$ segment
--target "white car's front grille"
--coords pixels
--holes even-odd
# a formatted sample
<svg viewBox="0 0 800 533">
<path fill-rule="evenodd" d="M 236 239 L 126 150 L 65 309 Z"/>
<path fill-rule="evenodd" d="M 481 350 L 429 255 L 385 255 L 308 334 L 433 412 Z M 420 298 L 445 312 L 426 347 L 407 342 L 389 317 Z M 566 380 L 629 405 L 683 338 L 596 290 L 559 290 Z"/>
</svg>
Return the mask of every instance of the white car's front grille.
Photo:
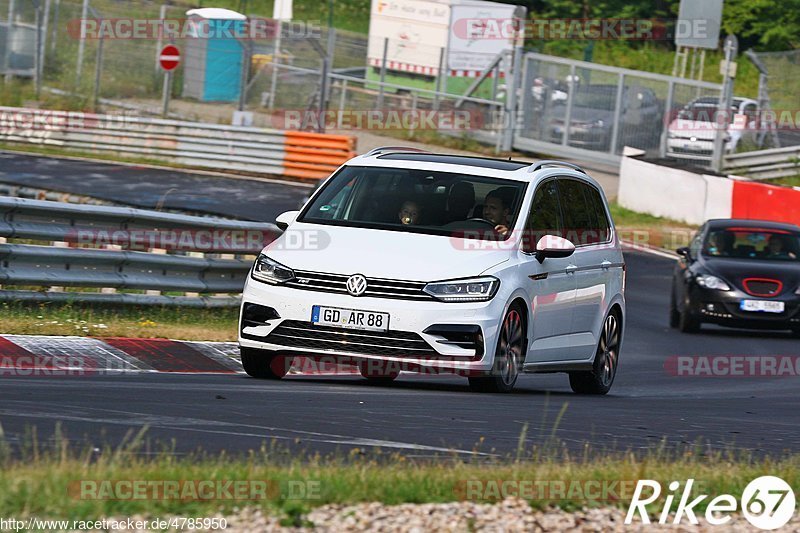
<svg viewBox="0 0 800 533">
<path fill-rule="evenodd" d="M 433 300 L 433 298 L 422 290 L 426 286 L 425 282 L 393 280 L 374 278 L 367 278 L 367 288 L 361 296 L 413 300 Z M 304 271 L 295 271 L 295 278 L 285 283 L 285 286 L 298 289 L 348 294 L 346 285 L 349 275 L 332 274 Z"/>
</svg>

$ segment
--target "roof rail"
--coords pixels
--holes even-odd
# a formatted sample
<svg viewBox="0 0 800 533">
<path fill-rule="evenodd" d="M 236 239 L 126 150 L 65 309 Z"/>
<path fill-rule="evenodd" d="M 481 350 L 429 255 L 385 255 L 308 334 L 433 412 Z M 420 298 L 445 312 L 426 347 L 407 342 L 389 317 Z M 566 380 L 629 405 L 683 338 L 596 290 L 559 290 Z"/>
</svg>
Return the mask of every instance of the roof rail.
<svg viewBox="0 0 800 533">
<path fill-rule="evenodd" d="M 586 174 L 586 173 L 580 166 L 570 163 L 562 161 L 554 160 L 543 160 L 538 162 L 531 165 L 528 170 L 529 173 L 532 173 L 546 166 L 562 166 Z"/>
<path fill-rule="evenodd" d="M 385 153 L 405 153 L 409 152 L 418 153 L 432 153 L 428 150 L 412 147 L 400 146 L 383 146 L 371 150 L 362 156 L 367 157 L 381 155 Z"/>
</svg>

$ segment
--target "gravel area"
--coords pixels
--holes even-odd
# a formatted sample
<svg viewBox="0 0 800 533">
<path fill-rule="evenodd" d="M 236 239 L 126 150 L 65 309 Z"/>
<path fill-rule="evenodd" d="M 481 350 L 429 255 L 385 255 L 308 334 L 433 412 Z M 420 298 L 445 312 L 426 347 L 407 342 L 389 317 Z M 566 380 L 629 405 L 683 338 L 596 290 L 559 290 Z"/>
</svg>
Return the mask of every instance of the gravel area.
<svg viewBox="0 0 800 533">
<path fill-rule="evenodd" d="M 353 505 L 327 505 L 313 510 L 302 518 L 308 527 L 304 531 L 335 532 L 396 532 L 423 533 L 431 531 L 444 532 L 467 532 L 478 531 L 490 533 L 511 532 L 616 532 L 653 531 L 653 526 L 640 524 L 624 525 L 625 511 L 616 508 L 586 509 L 576 512 L 567 512 L 557 509 L 534 512 L 524 500 L 508 499 L 496 504 L 481 504 L 470 502 L 457 502 L 441 504 L 406 504 L 391 506 L 378 503 L 368 503 Z M 244 509 L 237 515 L 228 517 L 228 532 L 273 531 L 299 531 L 303 529 L 281 527 L 279 518 L 261 515 L 260 510 Z M 722 526 L 701 525 L 696 527 L 688 524 L 681 526 L 655 526 L 660 530 L 676 532 L 745 532 L 758 531 L 741 516 L 735 516 L 729 523 Z M 789 532 L 800 532 L 800 516 L 795 516 L 786 527 L 774 531 Z M 698 517 L 703 525 L 703 517 Z"/>
</svg>

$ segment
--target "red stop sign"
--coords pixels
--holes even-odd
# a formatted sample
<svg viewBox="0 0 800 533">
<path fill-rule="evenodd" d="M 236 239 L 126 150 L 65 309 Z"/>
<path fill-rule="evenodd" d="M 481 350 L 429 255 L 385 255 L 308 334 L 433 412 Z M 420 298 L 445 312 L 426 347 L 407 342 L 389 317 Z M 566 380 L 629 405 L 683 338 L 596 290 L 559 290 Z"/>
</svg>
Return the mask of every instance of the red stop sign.
<svg viewBox="0 0 800 533">
<path fill-rule="evenodd" d="M 161 51 L 159 58 L 159 63 L 162 69 L 166 71 L 170 71 L 176 68 L 180 62 L 180 51 L 175 45 L 166 45 Z"/>
</svg>

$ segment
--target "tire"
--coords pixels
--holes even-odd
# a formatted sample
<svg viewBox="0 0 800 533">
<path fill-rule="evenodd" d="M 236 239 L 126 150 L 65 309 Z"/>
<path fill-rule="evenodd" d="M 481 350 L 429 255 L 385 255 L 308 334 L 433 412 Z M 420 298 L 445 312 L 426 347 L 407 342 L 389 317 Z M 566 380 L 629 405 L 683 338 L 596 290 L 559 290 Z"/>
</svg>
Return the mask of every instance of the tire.
<svg viewBox="0 0 800 533">
<path fill-rule="evenodd" d="M 688 300 L 684 304 L 684 309 L 679 314 L 678 327 L 681 332 L 686 333 L 698 333 L 701 327 L 701 321 L 693 316 L 690 310 L 690 304 Z"/>
<path fill-rule="evenodd" d="M 675 290 L 673 286 L 670 302 L 669 323 L 670 328 L 678 328 L 680 321 L 680 314 L 677 307 L 675 296 Z"/>
<path fill-rule="evenodd" d="M 570 385 L 573 391 L 578 394 L 599 395 L 605 395 L 610 391 L 616 375 L 619 361 L 619 353 L 621 342 L 621 322 L 617 312 L 611 311 L 604 321 L 597 350 L 591 371 L 577 372 L 569 372 Z"/>
<path fill-rule="evenodd" d="M 478 392 L 506 393 L 512 390 L 520 373 L 526 352 L 526 326 L 520 306 L 514 305 L 507 312 L 502 322 L 492 369 L 488 375 L 472 376 L 468 378 L 470 387 L 473 391 Z"/>
<path fill-rule="evenodd" d="M 368 361 L 361 361 L 358 366 L 360 372 L 363 377 L 373 383 L 380 384 L 387 384 L 393 382 L 399 375 L 399 370 L 389 368 L 392 364 L 379 361 Z"/>
<path fill-rule="evenodd" d="M 284 377 L 287 373 L 290 359 L 270 351 L 251 348 L 240 347 L 240 353 L 243 367 L 246 373 L 253 378 L 278 380 Z"/>
</svg>

